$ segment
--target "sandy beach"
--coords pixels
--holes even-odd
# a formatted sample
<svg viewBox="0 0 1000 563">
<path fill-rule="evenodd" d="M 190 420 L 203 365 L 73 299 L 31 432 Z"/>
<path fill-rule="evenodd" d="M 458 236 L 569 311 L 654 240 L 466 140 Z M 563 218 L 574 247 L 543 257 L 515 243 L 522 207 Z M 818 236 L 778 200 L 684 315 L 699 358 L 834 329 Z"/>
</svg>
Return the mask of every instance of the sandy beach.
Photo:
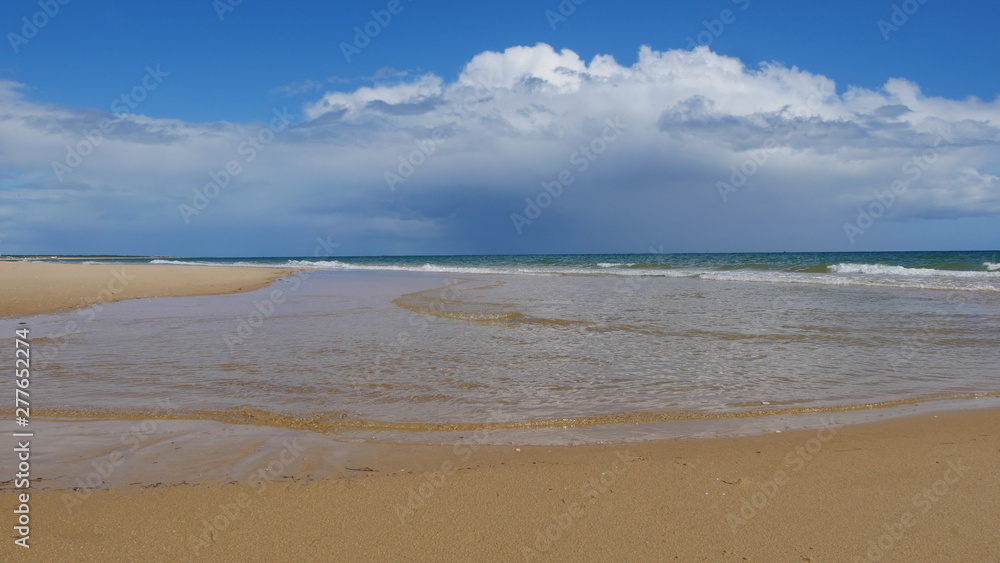
<svg viewBox="0 0 1000 563">
<path fill-rule="evenodd" d="M 0 290 L 4 297 L 0 309 L 0 316 L 24 316 L 61 311 L 107 302 L 150 297 L 170 297 L 219 294 L 249 291 L 266 286 L 276 278 L 290 274 L 289 270 L 263 268 L 209 267 L 187 267 L 167 265 L 70 264 L 0 261 Z"/>
<path fill-rule="evenodd" d="M 15 547 L 13 532 L 0 550 L 0 559 L 30 561 L 323 560 L 438 561 L 994 561 L 1000 559 L 996 528 L 1000 515 L 1000 409 L 986 408 L 924 415 L 844 426 L 832 412 L 826 427 L 733 438 L 685 439 L 572 446 L 377 444 L 339 461 L 348 477 L 308 479 L 293 468 L 323 455 L 324 442 L 308 430 L 289 430 L 248 476 L 228 485 L 141 482 L 108 490 L 34 488 L 30 494 L 31 549 Z M 0 288 L 6 297 L 0 314 L 21 317 L 111 300 L 236 292 L 262 287 L 288 271 L 247 268 L 85 265 L 0 263 Z M 4 475 L 2 495 L 6 507 L 19 506 L 9 475 Z M 116 466 L 115 457 L 93 462 L 93 472 Z M 38 450 L 52 446 L 40 432 L 31 445 Z M 10 448 L 1 467 L 13 468 Z M 16 516 L 8 510 L 6 520 L 10 526 Z"/>
<path fill-rule="evenodd" d="M 127 2 L 18 0 L 0 12 L 12 54 L 0 66 L 0 371 L 0 562 L 471 562 L 1000 562 L 1000 78 L 995 40 L 1000 2 L 897 0 L 881 2 L 410 2 Z"/>
<path fill-rule="evenodd" d="M 595 446 L 531 447 L 388 446 L 358 471 L 359 477 L 298 484 L 293 475 L 259 476 L 227 487 L 183 485 L 93 492 L 49 491 L 32 493 L 32 547 L 29 552 L 5 542 L 2 557 L 28 561 L 76 560 L 80 561 L 173 560 L 321 560 L 518 561 L 993 561 L 1000 557 L 995 531 L 1000 495 L 1000 411 L 987 409 L 891 420 L 878 423 L 732 439 L 680 440 Z M 310 455 L 291 444 L 287 455 Z M 4 490 L 5 504 L 14 505 L 11 491 Z"/>
</svg>

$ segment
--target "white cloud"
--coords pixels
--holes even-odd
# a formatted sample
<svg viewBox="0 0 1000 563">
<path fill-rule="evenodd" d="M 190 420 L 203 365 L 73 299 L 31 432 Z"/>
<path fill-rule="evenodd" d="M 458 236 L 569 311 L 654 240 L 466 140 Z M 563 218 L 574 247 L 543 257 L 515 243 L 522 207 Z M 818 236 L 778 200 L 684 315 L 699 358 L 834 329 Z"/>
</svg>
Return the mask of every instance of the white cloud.
<svg viewBox="0 0 1000 563">
<path fill-rule="evenodd" d="M 325 94 L 320 101 L 306 108 L 305 114 L 309 119 L 314 119 L 331 112 L 346 112 L 345 118 L 355 118 L 365 113 L 373 102 L 380 102 L 391 106 L 403 104 L 418 104 L 427 100 L 439 97 L 442 92 L 442 79 L 432 75 L 425 75 L 414 81 L 391 86 L 362 87 L 352 92 L 333 92 Z"/>
<path fill-rule="evenodd" d="M 196 221 L 224 230 L 263 219 L 292 230 L 338 228 L 345 238 L 373 236 L 386 245 L 395 235 L 399 249 L 408 249 L 406 240 L 440 240 L 438 248 L 451 250 L 458 241 L 526 244 L 531 238 L 514 239 L 508 216 L 565 168 L 575 177 L 533 233 L 562 228 L 568 241 L 596 221 L 620 227 L 622 237 L 644 248 L 653 236 L 698 237 L 700 228 L 713 231 L 794 214 L 788 237 L 800 222 L 817 231 L 806 238 L 833 247 L 842 242 L 841 224 L 877 191 L 908 177 L 903 165 L 929 149 L 940 156 L 912 184 L 885 220 L 978 216 L 1000 213 L 999 101 L 955 100 L 924 96 L 916 83 L 891 77 L 880 90 L 849 88 L 840 96 L 830 78 L 773 63 L 753 67 L 705 49 L 661 52 L 643 46 L 635 63 L 628 67 L 603 54 L 585 62 L 573 51 L 540 44 L 475 55 L 452 83 L 434 75 L 405 76 L 348 91 L 329 91 L 302 109 L 304 123 L 282 130 L 250 163 L 244 161 L 237 148 L 267 123 L 193 123 L 128 115 L 61 184 L 50 168 L 108 115 L 98 111 L 37 104 L 23 95 L 23 85 L 0 81 L 0 165 L 15 176 L 0 181 L 0 204 L 22 206 L 22 217 L 65 218 L 59 226 L 36 220 L 28 229 L 85 228 L 112 205 L 143 215 L 158 234 L 184 228 L 176 209 L 231 160 L 240 161 L 243 171 Z M 572 161 L 574 152 L 600 135 L 607 119 L 620 119 L 629 129 L 582 173 Z M 715 184 L 731 179 L 733 168 L 766 154 L 745 186 L 725 202 L 719 198 Z M 393 193 L 387 187 L 385 172 L 400 173 L 400 159 L 416 154 L 420 162 Z M 745 243 L 756 235 L 730 230 L 735 245 Z M 435 138 L 431 155 L 414 153 Z M 24 190 L 38 190 L 39 196 L 27 200 Z"/>
</svg>

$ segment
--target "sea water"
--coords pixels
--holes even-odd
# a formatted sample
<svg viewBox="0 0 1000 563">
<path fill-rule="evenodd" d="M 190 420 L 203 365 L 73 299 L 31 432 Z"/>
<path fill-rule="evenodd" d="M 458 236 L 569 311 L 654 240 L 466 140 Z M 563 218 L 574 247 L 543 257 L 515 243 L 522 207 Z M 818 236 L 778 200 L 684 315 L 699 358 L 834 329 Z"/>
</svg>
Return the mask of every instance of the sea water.
<svg viewBox="0 0 1000 563">
<path fill-rule="evenodd" d="M 30 322 L 37 349 L 38 390 L 47 413 L 81 416 L 134 416 L 165 411 L 174 416 L 267 424 L 374 438 L 415 431 L 424 437 L 478 429 L 574 428 L 668 421 L 703 421 L 850 410 L 995 395 L 1000 355 L 1000 258 L 989 252 L 917 253 L 693 254 L 405 257 L 135 259 L 111 261 L 296 267 L 304 271 L 264 289 L 235 295 L 135 300 L 105 305 L 85 318 L 81 311 L 34 317 Z"/>
</svg>

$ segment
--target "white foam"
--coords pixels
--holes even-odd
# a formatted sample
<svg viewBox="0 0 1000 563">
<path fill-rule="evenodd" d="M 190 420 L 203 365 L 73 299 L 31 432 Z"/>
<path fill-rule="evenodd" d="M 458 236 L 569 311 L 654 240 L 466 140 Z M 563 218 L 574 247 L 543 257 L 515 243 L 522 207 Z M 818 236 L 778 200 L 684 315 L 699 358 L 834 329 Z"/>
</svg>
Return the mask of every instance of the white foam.
<svg viewBox="0 0 1000 563">
<path fill-rule="evenodd" d="M 286 263 L 283 267 L 324 270 L 363 270 L 429 272 L 474 274 L 536 275 L 549 276 L 555 275 L 628 276 L 694 277 L 707 270 L 673 269 L 631 269 L 616 267 L 633 264 L 621 264 L 599 269 L 589 268 L 527 266 L 523 267 L 479 267 L 440 265 L 427 263 L 420 266 L 397 264 L 355 264 L 338 261 L 318 261 L 294 260 Z"/>
<path fill-rule="evenodd" d="M 425 263 L 420 265 L 396 264 L 360 264 L 334 260 L 291 260 L 281 264 L 270 264 L 247 262 L 226 263 L 212 262 L 196 262 L 156 259 L 151 264 L 295 268 L 315 270 L 349 270 L 417 272 L 492 275 L 524 275 L 545 276 L 578 275 L 591 276 L 693 278 L 718 281 L 853 286 L 893 287 L 897 288 L 978 291 L 1000 291 L 1000 264 L 984 263 L 990 271 L 969 271 L 939 270 L 875 264 L 839 264 L 827 267 L 830 273 L 808 273 L 767 270 L 720 270 L 701 268 L 670 268 L 666 269 L 630 268 L 635 263 L 600 263 L 593 267 L 547 267 L 539 266 L 479 267 Z"/>
<path fill-rule="evenodd" d="M 199 263 L 171 260 L 155 259 L 151 261 L 150 260 L 150 264 L 159 265 L 167 264 L 174 265 L 215 265 L 211 263 Z"/>
<path fill-rule="evenodd" d="M 427 263 L 420 266 L 416 266 L 389 264 L 385 265 L 371 264 L 352 264 L 339 261 L 317 261 L 293 260 L 286 263 L 284 267 L 326 270 L 361 270 L 394 271 L 430 272 L 453 273 L 484 274 L 501 274 L 532 273 L 532 271 L 515 269 L 456 266 L 443 266 Z"/>
<path fill-rule="evenodd" d="M 973 291 L 1000 291 L 1000 285 L 992 281 L 995 276 L 988 280 L 980 280 L 968 279 L 970 276 L 955 276 L 951 277 L 904 275 L 900 276 L 882 275 L 838 275 L 780 272 L 766 272 L 744 270 L 740 271 L 711 272 L 700 274 L 698 278 L 722 281 L 742 281 L 850 286 L 891 287 L 895 288 Z M 961 273 L 977 273 L 975 272 L 956 272 Z"/>
<path fill-rule="evenodd" d="M 894 266 L 878 264 L 852 264 L 842 263 L 827 267 L 831 272 L 841 274 L 889 275 L 896 276 L 952 277 L 961 277 L 970 278 L 985 277 L 996 280 L 1000 274 L 988 272 L 976 271 L 942 270 L 923 268 L 911 268 L 900 266 Z"/>
<path fill-rule="evenodd" d="M 216 267 L 220 266 L 239 267 L 253 267 L 276 268 L 289 267 L 279 264 L 272 264 L 249 262 L 235 262 L 231 263 L 219 262 L 196 262 L 176 260 L 153 259 L 149 264 L 158 265 L 174 265 L 197 266 L 209 266 Z"/>
</svg>

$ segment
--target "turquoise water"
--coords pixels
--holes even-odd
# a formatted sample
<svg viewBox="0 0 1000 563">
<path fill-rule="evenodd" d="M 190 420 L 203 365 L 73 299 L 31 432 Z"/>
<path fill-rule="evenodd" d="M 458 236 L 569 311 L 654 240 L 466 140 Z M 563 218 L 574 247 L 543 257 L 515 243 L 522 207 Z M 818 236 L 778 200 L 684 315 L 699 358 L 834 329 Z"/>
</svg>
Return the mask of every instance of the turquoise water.
<svg viewBox="0 0 1000 563">
<path fill-rule="evenodd" d="M 1000 251 L 937 251 L 931 252 L 741 253 L 687 254 L 653 253 L 642 254 L 413 256 L 362 256 L 203 258 L 132 258 L 111 260 L 124 263 L 215 264 L 258 266 L 279 266 L 315 269 L 348 270 L 411 271 L 476 274 L 573 275 L 691 277 L 709 280 L 840 285 L 860 285 L 910 288 L 1000 291 Z M 46 261 L 90 262 L 96 260 L 85 258 L 53 258 Z"/>
</svg>

